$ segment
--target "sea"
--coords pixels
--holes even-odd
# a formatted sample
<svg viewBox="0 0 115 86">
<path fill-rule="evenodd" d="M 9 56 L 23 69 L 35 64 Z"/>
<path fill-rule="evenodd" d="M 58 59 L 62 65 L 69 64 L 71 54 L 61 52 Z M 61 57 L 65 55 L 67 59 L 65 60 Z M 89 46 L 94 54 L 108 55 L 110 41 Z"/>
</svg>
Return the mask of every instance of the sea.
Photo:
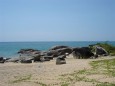
<svg viewBox="0 0 115 86">
<path fill-rule="evenodd" d="M 1 56 L 7 58 L 12 58 L 18 56 L 17 52 L 21 49 L 31 49 L 29 48 L 34 49 L 45 51 L 46 51 L 52 47 L 54 46 L 61 45 L 73 47 L 87 47 L 89 45 L 99 43 L 105 43 L 106 42 L 114 46 L 115 46 L 115 41 L 62 41 L 58 42 L 60 41 L 55 42 L 49 41 L 51 42 L 0 42 L 0 58 Z"/>
</svg>

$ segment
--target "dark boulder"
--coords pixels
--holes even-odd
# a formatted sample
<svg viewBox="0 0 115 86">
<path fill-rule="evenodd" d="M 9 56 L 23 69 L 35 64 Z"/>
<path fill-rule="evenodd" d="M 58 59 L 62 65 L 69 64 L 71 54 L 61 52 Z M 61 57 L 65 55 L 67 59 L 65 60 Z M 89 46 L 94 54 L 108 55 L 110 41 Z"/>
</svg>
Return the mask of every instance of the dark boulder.
<svg viewBox="0 0 115 86">
<path fill-rule="evenodd" d="M 64 58 L 65 60 L 66 56 L 67 55 L 61 55 L 57 57 L 60 58 Z"/>
<path fill-rule="evenodd" d="M 67 52 L 68 54 L 72 53 L 72 49 L 70 48 L 61 48 L 59 49 L 53 50 L 49 50 L 46 55 L 49 56 L 57 57 L 61 55 L 65 55 Z"/>
<path fill-rule="evenodd" d="M 57 49 L 58 55 L 65 55 L 66 53 L 71 54 L 72 53 L 72 49 L 70 48 L 60 48 L 62 49 Z"/>
<path fill-rule="evenodd" d="M 82 58 L 82 59 L 86 59 L 91 57 L 95 55 L 92 53 L 90 48 L 88 47 L 82 47 L 80 48 L 73 48 L 73 55 L 79 59 Z"/>
<path fill-rule="evenodd" d="M 24 55 L 22 55 L 20 56 L 19 57 L 20 60 L 32 59 L 35 57 L 32 56 Z"/>
<path fill-rule="evenodd" d="M 5 59 L 6 61 L 10 59 L 12 58 L 7 58 Z"/>
<path fill-rule="evenodd" d="M 96 54 L 97 55 L 102 55 L 107 56 L 108 54 L 108 53 L 104 48 L 97 46 L 95 46 Z"/>
<path fill-rule="evenodd" d="M 6 58 L 2 57 L 0 57 L 0 63 L 2 63 L 6 62 Z"/>
<path fill-rule="evenodd" d="M 6 60 L 2 57 L 0 57 L 0 63 L 4 63 L 5 61 Z"/>
<path fill-rule="evenodd" d="M 44 61 L 49 61 L 52 60 L 48 57 L 44 57 Z"/>
<path fill-rule="evenodd" d="M 50 49 L 51 50 L 55 50 L 63 48 L 69 48 L 69 46 L 55 46 Z"/>
<path fill-rule="evenodd" d="M 5 61 L 6 60 L 2 60 L 1 62 L 0 60 L 0 63 L 4 63 Z"/>
<path fill-rule="evenodd" d="M 20 61 L 20 58 L 12 58 L 8 60 L 5 61 L 8 62 L 12 62 L 16 63 Z"/>
<path fill-rule="evenodd" d="M 34 62 L 43 62 L 44 61 L 43 56 L 39 55 L 33 56 L 34 58 L 33 57 Z"/>
<path fill-rule="evenodd" d="M 51 56 L 43 56 L 43 58 L 47 60 L 47 59 L 52 60 L 53 60 L 53 57 Z"/>
<path fill-rule="evenodd" d="M 66 64 L 66 62 L 65 58 L 58 57 L 56 60 L 56 65 L 65 64 Z"/>
<path fill-rule="evenodd" d="M 67 52 L 68 54 L 72 53 L 72 48 L 71 48 L 68 46 L 56 46 L 52 47 L 50 50 L 49 48 L 49 52 L 48 50 L 46 55 L 49 56 L 57 57 L 61 55 L 65 55 Z"/>
<path fill-rule="evenodd" d="M 57 57 L 59 53 L 58 52 L 57 50 L 49 50 L 49 52 L 48 50 L 46 55 L 48 56 Z"/>
<path fill-rule="evenodd" d="M 5 58 L 2 57 L 0 57 L 0 61 L 1 61 Z"/>
<path fill-rule="evenodd" d="M 36 54 L 40 54 L 42 52 L 40 50 L 30 49 L 20 49 L 22 50 L 18 51 L 18 54 L 26 54 L 31 55 Z"/>
<path fill-rule="evenodd" d="M 32 63 L 32 60 L 30 59 L 26 60 L 22 60 L 19 62 L 24 63 Z"/>
</svg>

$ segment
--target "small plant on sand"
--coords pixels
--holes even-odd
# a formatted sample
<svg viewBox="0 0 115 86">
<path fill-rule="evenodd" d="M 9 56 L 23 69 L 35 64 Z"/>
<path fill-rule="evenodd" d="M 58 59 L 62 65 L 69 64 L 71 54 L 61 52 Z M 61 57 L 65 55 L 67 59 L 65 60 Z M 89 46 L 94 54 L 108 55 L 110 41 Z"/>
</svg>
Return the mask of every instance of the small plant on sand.
<svg viewBox="0 0 115 86">
<path fill-rule="evenodd" d="M 94 61 L 90 63 L 91 65 L 94 70 L 100 71 L 100 73 L 109 75 L 115 77 L 115 59 L 110 59 L 108 60 L 104 60 Z M 99 72 L 98 71 L 98 73 L 99 73 Z"/>
<path fill-rule="evenodd" d="M 95 86 L 115 86 L 115 84 L 105 82 L 103 83 L 98 84 Z"/>
<path fill-rule="evenodd" d="M 47 85 L 41 82 L 37 82 L 37 84 L 39 84 L 41 86 L 47 86 Z"/>
<path fill-rule="evenodd" d="M 65 82 L 62 82 L 61 86 L 69 86 L 69 83 Z"/>
<path fill-rule="evenodd" d="M 29 75 L 18 77 L 15 78 L 17 79 L 9 82 L 11 83 L 16 83 L 25 81 L 30 80 L 32 75 L 31 74 Z"/>
<path fill-rule="evenodd" d="M 101 82 L 97 80 L 92 78 L 91 80 L 91 78 L 87 78 L 87 76 L 92 75 L 101 75 L 105 76 L 106 75 L 108 77 L 115 77 L 115 59 L 107 59 L 109 60 L 104 60 L 94 61 L 90 62 L 90 64 L 92 67 L 92 69 L 85 69 L 77 71 L 72 72 L 74 73 L 68 74 L 63 74 L 61 77 L 63 81 L 68 82 L 67 85 L 65 84 L 67 83 L 62 83 L 64 84 L 60 86 L 69 86 L 70 86 L 75 83 L 81 81 L 87 82 L 91 82 L 93 85 L 95 82 L 96 86 L 115 86 L 115 83 L 103 82 Z"/>
<path fill-rule="evenodd" d="M 98 44 L 94 44 L 104 48 L 106 51 L 107 49 L 107 51 L 111 56 L 115 56 L 115 46 L 111 45 L 107 43 L 96 43 Z M 90 47 L 92 50 L 93 53 L 95 50 L 93 47 L 94 45 L 90 45 Z"/>
</svg>

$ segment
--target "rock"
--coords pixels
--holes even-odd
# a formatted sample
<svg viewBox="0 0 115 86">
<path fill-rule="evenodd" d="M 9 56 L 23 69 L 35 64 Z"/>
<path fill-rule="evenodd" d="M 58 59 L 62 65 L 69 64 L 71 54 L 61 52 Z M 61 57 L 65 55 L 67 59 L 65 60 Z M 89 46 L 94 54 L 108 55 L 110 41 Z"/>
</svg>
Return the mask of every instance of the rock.
<svg viewBox="0 0 115 86">
<path fill-rule="evenodd" d="M 1 57 L 0 58 L 0 63 L 4 63 L 6 61 L 5 58 Z"/>
<path fill-rule="evenodd" d="M 60 55 L 71 54 L 72 53 L 72 49 L 70 48 L 60 48 L 62 49 L 57 49 L 58 55 Z"/>
<path fill-rule="evenodd" d="M 55 46 L 50 49 L 48 50 L 55 50 L 63 48 L 69 48 L 69 46 Z"/>
<path fill-rule="evenodd" d="M 78 59 L 82 58 L 80 53 L 78 52 L 73 51 L 72 53 L 74 58 L 77 59 Z"/>
<path fill-rule="evenodd" d="M 31 59 L 31 60 L 35 58 L 32 56 L 22 55 L 18 58 L 21 60 L 24 60 Z"/>
<path fill-rule="evenodd" d="M 16 63 L 20 61 L 20 58 L 12 58 L 6 61 L 7 62 L 15 62 Z"/>
<path fill-rule="evenodd" d="M 60 58 L 64 58 L 65 60 L 66 56 L 67 55 L 61 55 L 57 57 Z"/>
<path fill-rule="evenodd" d="M 5 59 L 6 61 L 10 59 L 12 58 L 7 58 Z"/>
<path fill-rule="evenodd" d="M 51 56 L 43 56 L 44 60 L 45 59 L 53 60 L 53 57 Z"/>
<path fill-rule="evenodd" d="M 22 60 L 19 62 L 24 63 L 32 63 L 32 60 L 30 59 L 26 60 Z"/>
<path fill-rule="evenodd" d="M 68 54 L 72 53 L 72 49 L 70 48 L 61 48 L 59 49 L 54 50 L 50 50 L 45 54 L 48 56 L 59 57 L 57 56 Z"/>
<path fill-rule="evenodd" d="M 91 52 L 91 51 L 89 47 L 82 47 L 80 48 L 73 48 L 73 56 L 74 56 L 79 59 L 82 58 L 82 59 L 86 59 L 91 57 L 95 55 Z"/>
<path fill-rule="evenodd" d="M 65 58 L 60 58 L 59 56 L 56 60 L 56 65 L 65 64 L 66 64 L 66 62 Z"/>
<path fill-rule="evenodd" d="M 5 58 L 2 57 L 0 57 L 0 61 L 1 61 Z"/>
<path fill-rule="evenodd" d="M 44 61 L 50 61 L 50 58 L 46 57 L 45 56 Z"/>
<path fill-rule="evenodd" d="M 37 56 L 34 56 L 33 60 L 35 61 L 33 62 L 43 62 L 44 61 L 43 56 L 39 55 L 35 55 Z"/>
<path fill-rule="evenodd" d="M 49 52 L 48 50 L 46 54 L 47 56 L 58 57 L 58 53 L 59 54 L 57 50 L 49 50 Z"/>
<path fill-rule="evenodd" d="M 40 54 L 41 51 L 40 50 L 30 49 L 20 49 L 22 50 L 18 51 L 18 54 L 26 54 L 31 55 L 36 54 Z"/>
<path fill-rule="evenodd" d="M 1 62 L 0 60 L 0 63 L 4 63 L 5 61 L 6 60 L 2 60 Z"/>
<path fill-rule="evenodd" d="M 97 46 L 95 46 L 96 54 L 97 55 L 102 55 L 107 56 L 108 54 L 108 53 L 104 48 Z"/>
<path fill-rule="evenodd" d="M 96 58 L 98 58 L 98 55 L 96 54 L 93 56 Z"/>
</svg>

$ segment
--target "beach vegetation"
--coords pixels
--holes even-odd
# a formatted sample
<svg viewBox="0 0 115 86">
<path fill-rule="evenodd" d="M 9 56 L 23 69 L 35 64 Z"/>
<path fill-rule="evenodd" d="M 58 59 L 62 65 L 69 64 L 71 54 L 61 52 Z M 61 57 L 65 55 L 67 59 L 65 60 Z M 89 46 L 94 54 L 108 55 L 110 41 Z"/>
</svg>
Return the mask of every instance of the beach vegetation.
<svg viewBox="0 0 115 86">
<path fill-rule="evenodd" d="M 109 55 L 114 56 L 115 56 L 115 46 L 112 45 L 106 42 L 104 43 L 98 43 L 94 45 L 97 45 L 104 48 L 109 54 Z M 95 50 L 91 47 L 93 46 L 90 46 L 92 49 L 93 52 Z"/>
<path fill-rule="evenodd" d="M 9 82 L 12 83 L 17 83 L 26 81 L 31 79 L 32 75 L 31 74 L 29 75 L 17 77 L 15 77 L 16 79 L 12 81 Z"/>
<path fill-rule="evenodd" d="M 47 85 L 41 82 L 35 82 L 41 86 L 47 86 Z"/>
<path fill-rule="evenodd" d="M 70 86 L 75 83 L 78 82 L 82 81 L 85 82 L 89 82 L 96 85 L 97 86 L 115 86 L 115 83 L 106 82 L 102 82 L 97 79 L 93 78 L 89 78 L 88 76 L 96 75 L 96 76 L 100 75 L 105 77 L 105 76 L 110 78 L 115 77 L 115 59 L 109 59 L 107 60 L 103 60 L 93 61 L 89 63 L 91 65 L 91 69 L 85 69 L 77 71 L 72 72 L 74 73 L 66 74 L 62 75 L 61 78 L 63 78 L 63 81 L 68 82 L 68 86 Z"/>
</svg>

